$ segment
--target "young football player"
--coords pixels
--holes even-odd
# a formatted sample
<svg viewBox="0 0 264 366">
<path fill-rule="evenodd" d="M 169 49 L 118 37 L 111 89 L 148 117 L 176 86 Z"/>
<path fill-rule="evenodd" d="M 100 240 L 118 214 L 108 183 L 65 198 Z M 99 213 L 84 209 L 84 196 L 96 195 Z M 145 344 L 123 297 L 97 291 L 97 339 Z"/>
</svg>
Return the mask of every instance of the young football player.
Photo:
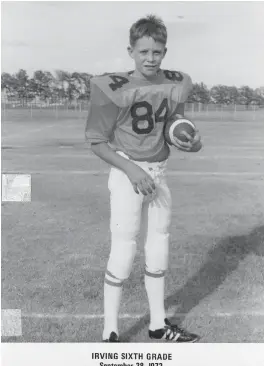
<svg viewBox="0 0 264 366">
<path fill-rule="evenodd" d="M 184 114 L 184 104 L 192 87 L 191 78 L 186 73 L 159 69 L 166 52 L 167 30 L 162 20 L 151 15 L 137 21 L 130 29 L 130 44 L 127 51 L 135 64 L 134 72 L 118 73 L 92 78 L 91 83 L 91 105 L 85 131 L 87 141 L 91 144 L 92 151 L 100 158 L 111 165 L 109 181 L 111 215 L 110 219 L 111 239 L 111 250 L 105 276 L 104 291 L 104 319 L 103 342 L 119 342 L 118 318 L 123 282 L 129 277 L 136 250 L 136 239 L 141 225 L 145 235 L 144 245 L 145 255 L 145 286 L 149 304 L 150 314 L 149 337 L 155 340 L 166 340 L 174 342 L 196 342 L 199 337 L 170 323 L 165 314 L 164 301 L 164 276 L 168 266 L 169 246 L 169 228 L 171 216 L 171 196 L 166 181 L 165 172 L 170 151 L 163 134 L 164 123 Z M 188 142 L 177 141 L 176 145 L 180 150 L 187 151 L 195 150 L 200 141 L 198 130 L 194 138 L 187 134 Z"/>
</svg>

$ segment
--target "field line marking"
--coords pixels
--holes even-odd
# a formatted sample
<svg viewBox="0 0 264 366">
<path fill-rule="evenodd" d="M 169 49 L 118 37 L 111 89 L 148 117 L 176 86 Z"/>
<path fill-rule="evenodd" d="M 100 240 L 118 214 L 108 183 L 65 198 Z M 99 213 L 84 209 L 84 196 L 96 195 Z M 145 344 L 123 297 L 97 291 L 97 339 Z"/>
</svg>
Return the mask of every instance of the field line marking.
<svg viewBox="0 0 264 366">
<path fill-rule="evenodd" d="M 103 319 L 105 314 L 82 314 L 60 313 L 22 313 L 21 316 L 25 318 L 36 319 L 65 319 L 69 318 L 82 319 Z M 239 316 L 243 317 L 252 316 L 259 316 L 264 317 L 264 310 L 262 311 L 247 311 L 225 312 L 209 312 L 205 314 L 203 312 L 203 316 L 224 317 L 235 317 Z M 150 315 L 147 313 L 142 313 L 140 314 L 136 313 L 134 314 L 126 313 L 119 315 L 119 319 L 138 319 Z M 168 311 L 168 317 L 186 316 L 199 317 L 202 315 L 199 313 L 194 313 L 190 314 L 173 312 Z"/>
<path fill-rule="evenodd" d="M 244 156 L 238 155 L 233 156 L 227 155 L 205 155 L 203 156 L 190 156 L 182 157 L 172 156 L 168 159 L 171 160 L 186 160 L 190 161 L 197 160 L 204 160 L 209 159 L 207 160 L 220 159 L 249 159 L 264 160 L 264 156 L 256 155 L 247 156 L 243 155 Z M 43 157 L 41 158 L 52 157 L 53 159 L 60 158 L 83 158 L 93 160 L 97 160 L 99 159 L 95 156 L 87 154 L 71 154 L 67 153 L 67 154 L 63 153 L 59 155 L 48 153 L 41 154 L 37 153 L 39 154 L 34 154 L 34 157 Z M 63 149 L 70 149 L 73 147 L 65 146 L 67 147 L 63 147 Z"/>
<path fill-rule="evenodd" d="M 260 151 L 264 150 L 264 147 L 252 145 L 253 146 L 233 146 L 233 147 L 221 145 L 213 146 L 214 145 L 210 146 L 206 146 L 206 150 L 224 150 L 225 154 L 227 152 L 243 150 L 247 150 Z M 63 140 L 61 141 L 62 145 L 52 145 L 48 146 L 34 145 L 14 145 L 10 144 L 8 145 L 12 147 L 10 148 L 19 149 L 38 149 L 49 148 L 66 149 L 64 148 L 71 149 L 75 149 L 75 146 L 76 142 L 74 142 L 72 146 L 63 146 Z M 2 139 L 6 139 L 18 136 L 21 137 L 21 134 L 15 134 L 17 135 L 9 136 L 3 136 L 2 134 Z M 79 145 L 83 143 L 80 138 L 77 143 Z M 175 156 L 171 155 L 170 158 L 171 158 Z M 47 125 L 46 128 L 50 128 Z M 90 149 L 86 149 L 86 150 L 90 151 Z M 192 154 L 193 158 L 195 155 L 193 154 Z M 8 141 L 5 142 L 8 144 Z M 230 156 L 228 155 L 226 154 L 226 156 Z M 200 156 L 196 155 L 196 157 Z M 77 148 L 76 151 L 78 151 Z"/>
<path fill-rule="evenodd" d="M 42 131 L 56 126 L 59 127 L 68 127 L 66 126 L 65 125 L 65 121 L 59 121 L 50 125 L 46 125 L 38 128 L 36 129 L 31 129 L 21 128 L 21 129 L 24 133 L 25 134 L 17 133 L 5 136 L 2 136 L 2 139 L 15 138 L 19 137 L 22 138 L 24 137 L 22 136 L 28 136 L 28 134 L 29 134 Z"/>
<path fill-rule="evenodd" d="M 33 130 L 29 129 L 26 132 L 24 129 L 24 134 L 20 133 L 16 133 L 12 135 L 4 136 L 2 137 L 4 141 L 5 140 L 16 138 L 18 137 L 22 139 L 24 136 L 28 136 L 30 134 L 38 132 L 45 130 L 46 130 L 53 127 L 57 125 L 58 124 L 52 124 L 54 125 L 43 126 L 39 128 Z"/>
<path fill-rule="evenodd" d="M 264 173 L 260 172 L 203 172 L 197 171 L 199 172 L 187 171 L 169 171 L 165 174 L 168 176 L 193 176 L 216 177 L 259 177 L 264 179 Z M 1 174 L 38 174 L 43 175 L 62 174 L 71 175 L 69 174 L 75 175 L 73 174 L 80 175 L 104 175 L 109 174 L 109 169 L 101 170 L 86 170 L 88 171 L 80 170 L 49 170 L 43 171 L 39 170 L 21 171 L 19 169 L 15 170 L 7 171 L 3 170 Z"/>
<path fill-rule="evenodd" d="M 232 147 L 223 145 L 219 145 L 215 146 L 211 145 L 212 146 L 206 146 L 207 149 L 225 149 L 225 151 L 240 150 L 264 150 L 264 147 L 260 146 L 254 146 L 256 145 L 248 146 L 234 146 Z"/>
</svg>

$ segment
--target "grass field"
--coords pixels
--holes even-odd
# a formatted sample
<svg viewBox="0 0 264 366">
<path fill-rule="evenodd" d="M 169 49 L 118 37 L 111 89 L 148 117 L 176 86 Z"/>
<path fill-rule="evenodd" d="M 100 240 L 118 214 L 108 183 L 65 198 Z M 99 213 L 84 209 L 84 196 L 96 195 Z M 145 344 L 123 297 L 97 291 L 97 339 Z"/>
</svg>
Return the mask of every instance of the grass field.
<svg viewBox="0 0 264 366">
<path fill-rule="evenodd" d="M 84 130 L 85 116 L 71 111 L 55 118 L 53 112 L 45 111 L 35 112 L 34 118 L 30 118 L 29 111 L 8 111 L 2 120 L 2 172 L 32 174 L 32 199 L 30 203 L 2 202 L 2 309 L 22 309 L 22 337 L 2 337 L 2 342 L 100 342 L 103 323 L 103 285 L 105 268 L 110 248 L 108 223 L 109 217 L 109 203 L 107 187 L 107 174 L 109 167 L 94 156 L 84 142 Z M 173 197 L 173 217 L 171 229 L 171 245 L 170 268 L 167 274 L 166 305 L 170 317 L 189 329 L 202 335 L 201 342 L 264 342 L 264 114 L 260 111 L 254 114 L 247 112 L 238 112 L 234 121 L 230 114 L 213 113 L 194 116 L 204 141 L 204 149 L 196 154 L 173 151 L 169 164 L 168 181 Z M 147 299 L 144 288 L 144 261 L 142 243 L 139 242 L 137 254 L 131 276 L 125 285 L 120 317 L 121 339 L 128 342 L 147 342 L 148 316 Z"/>
</svg>

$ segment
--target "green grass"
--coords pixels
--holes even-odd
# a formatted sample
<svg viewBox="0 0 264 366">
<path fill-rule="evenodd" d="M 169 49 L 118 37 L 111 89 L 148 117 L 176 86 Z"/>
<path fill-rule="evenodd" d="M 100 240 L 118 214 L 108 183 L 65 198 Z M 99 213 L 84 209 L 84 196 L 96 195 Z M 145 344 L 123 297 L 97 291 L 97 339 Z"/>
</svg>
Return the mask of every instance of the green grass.
<svg viewBox="0 0 264 366">
<path fill-rule="evenodd" d="M 4 342 L 100 342 L 103 323 L 102 318 L 92 319 L 89 315 L 102 314 L 104 273 L 110 247 L 109 218 L 109 201 L 107 187 L 107 166 L 92 155 L 83 140 L 84 119 L 42 120 L 29 121 L 22 116 L 3 124 L 4 135 L 2 157 L 3 171 L 32 173 L 32 203 L 2 203 L 2 308 L 20 308 L 23 315 L 23 336 L 16 338 L 2 338 Z M 249 123 L 231 123 L 222 120 L 217 123 L 197 122 L 206 147 L 199 154 L 192 154 L 173 152 L 169 165 L 168 181 L 173 197 L 173 217 L 171 229 L 171 245 L 170 268 L 167 274 L 166 305 L 173 319 L 202 335 L 202 342 L 257 342 L 264 339 L 263 279 L 264 257 L 264 231 L 263 148 L 261 140 L 264 130 L 262 120 Z M 140 318 L 120 319 L 121 336 L 126 342 L 147 342 L 148 312 L 147 300 L 144 287 L 144 259 L 142 242 L 139 243 L 132 273 L 124 288 L 121 314 L 146 314 Z M 36 314 L 47 315 L 37 319 Z"/>
</svg>

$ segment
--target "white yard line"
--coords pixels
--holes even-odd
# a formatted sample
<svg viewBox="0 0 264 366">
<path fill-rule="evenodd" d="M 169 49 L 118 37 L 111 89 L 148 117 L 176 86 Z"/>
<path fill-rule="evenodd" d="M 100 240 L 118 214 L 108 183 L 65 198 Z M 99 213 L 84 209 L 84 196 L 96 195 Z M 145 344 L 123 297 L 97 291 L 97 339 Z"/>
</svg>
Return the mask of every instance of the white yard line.
<svg viewBox="0 0 264 366">
<path fill-rule="evenodd" d="M 58 126 L 58 124 L 51 124 L 53 125 L 43 126 L 41 127 L 36 129 L 20 131 L 20 133 L 16 133 L 12 135 L 13 134 L 6 136 L 2 136 L 3 142 L 7 141 L 9 139 L 18 138 L 22 139 L 24 135 L 26 138 L 29 134 L 34 134 L 34 133 L 43 131 L 53 127 Z M 24 131 L 24 134 L 23 133 Z"/>
<path fill-rule="evenodd" d="M 55 126 L 59 127 L 68 128 L 72 126 L 70 125 L 66 125 L 65 121 L 63 121 L 61 122 L 54 123 L 50 125 L 45 125 L 35 129 L 26 129 L 28 128 L 23 129 L 18 133 L 13 134 L 9 134 L 5 136 L 2 136 L 3 142 L 6 140 L 19 137 L 20 138 L 22 139 L 24 135 L 26 137 L 30 134 L 43 131 L 47 129 L 55 127 Z"/>
<path fill-rule="evenodd" d="M 228 146 L 219 145 L 213 146 L 215 145 L 207 146 L 206 144 L 206 150 L 216 150 L 216 149 L 225 151 L 225 153 L 229 151 L 236 150 L 264 150 L 263 143 L 261 143 L 259 147 L 254 145 L 250 146 L 232 146 L 234 147 Z M 28 145 L 11 145 L 11 147 L 16 148 L 30 149 L 34 148 L 34 149 L 38 148 L 40 149 L 44 147 L 47 148 L 47 146 L 35 145 L 34 146 Z M 75 149 L 75 146 L 58 146 L 54 144 L 53 146 L 48 146 L 48 148 L 55 148 L 64 149 L 66 148 L 71 149 Z M 15 134 L 17 135 L 6 136 L 2 136 L 2 139 L 12 138 L 13 136 L 17 136 L 21 137 L 21 134 Z M 84 144 L 86 143 L 82 141 L 84 140 L 78 140 L 78 145 L 82 143 Z M 201 155 L 196 155 L 192 152 L 192 156 L 199 156 Z M 33 133 L 39 131 L 35 130 L 32 130 Z M 63 145 L 64 140 L 60 140 L 60 141 Z M 76 141 L 72 143 L 74 144 L 73 145 L 77 142 Z M 47 129 L 50 126 L 46 126 Z M 90 148 L 86 150 L 90 151 Z M 170 158 L 175 156 L 172 155 Z M 59 141 L 60 137 L 58 137 Z M 208 156 L 211 157 L 212 155 Z M 230 155 L 225 155 L 228 156 Z"/>
<path fill-rule="evenodd" d="M 216 145 L 217 146 L 212 145 L 210 146 L 206 146 L 203 148 L 210 149 L 217 149 L 219 150 L 224 149 L 225 151 L 240 150 L 264 150 L 264 147 L 262 146 L 254 146 L 256 145 L 248 146 L 232 146 Z M 261 145 L 263 145 L 262 143 Z"/>
<path fill-rule="evenodd" d="M 264 173 L 260 172 L 202 172 L 198 171 L 196 172 L 190 171 L 168 171 L 167 174 L 169 176 L 190 176 L 213 177 L 256 177 L 264 179 Z M 53 170 L 35 170 L 25 171 L 24 169 L 22 171 L 18 169 L 16 170 L 7 171 L 5 170 L 1 172 L 4 174 L 29 174 L 52 175 L 56 175 L 60 174 L 69 175 L 104 175 L 109 173 L 109 169 L 99 170 Z"/>
<path fill-rule="evenodd" d="M 220 312 L 220 311 L 204 313 L 205 312 L 198 313 L 194 313 L 190 314 L 173 312 L 168 312 L 168 317 L 188 316 L 195 317 L 207 317 L 205 316 L 214 317 L 246 317 L 250 316 L 255 317 L 264 317 L 264 310 L 260 311 L 246 311 L 224 312 Z M 22 317 L 26 318 L 35 319 L 68 319 L 72 318 L 77 319 L 100 319 L 104 318 L 104 314 L 82 314 L 60 313 L 22 313 Z M 119 316 L 120 319 L 139 319 L 148 315 L 143 313 L 141 314 L 136 313 L 134 314 L 127 313 L 121 314 Z"/>
<path fill-rule="evenodd" d="M 260 172 L 199 172 L 195 172 L 189 171 L 191 172 L 183 171 L 169 171 L 167 174 L 170 176 L 180 176 L 184 175 L 191 176 L 218 176 L 225 176 L 240 177 L 238 176 L 249 177 L 253 176 L 256 177 L 260 177 L 264 178 L 264 173 Z"/>
<path fill-rule="evenodd" d="M 199 156 L 191 155 L 193 156 L 180 157 L 172 156 L 168 159 L 171 160 L 186 160 L 190 161 L 195 160 L 201 160 L 226 159 L 249 159 L 264 160 L 264 156 L 258 155 L 238 155 L 234 156 L 226 155 L 207 155 Z M 40 157 L 44 159 L 47 157 L 52 157 L 53 159 L 60 158 L 83 158 L 93 160 L 98 160 L 97 156 L 91 155 L 90 156 L 88 151 L 87 154 L 77 154 L 79 153 L 71 154 L 67 153 L 67 154 L 63 153 L 60 155 L 58 155 L 50 153 L 34 154 L 34 157 Z M 68 149 L 72 149 L 72 147 L 70 146 L 61 146 L 58 148 Z"/>
</svg>

